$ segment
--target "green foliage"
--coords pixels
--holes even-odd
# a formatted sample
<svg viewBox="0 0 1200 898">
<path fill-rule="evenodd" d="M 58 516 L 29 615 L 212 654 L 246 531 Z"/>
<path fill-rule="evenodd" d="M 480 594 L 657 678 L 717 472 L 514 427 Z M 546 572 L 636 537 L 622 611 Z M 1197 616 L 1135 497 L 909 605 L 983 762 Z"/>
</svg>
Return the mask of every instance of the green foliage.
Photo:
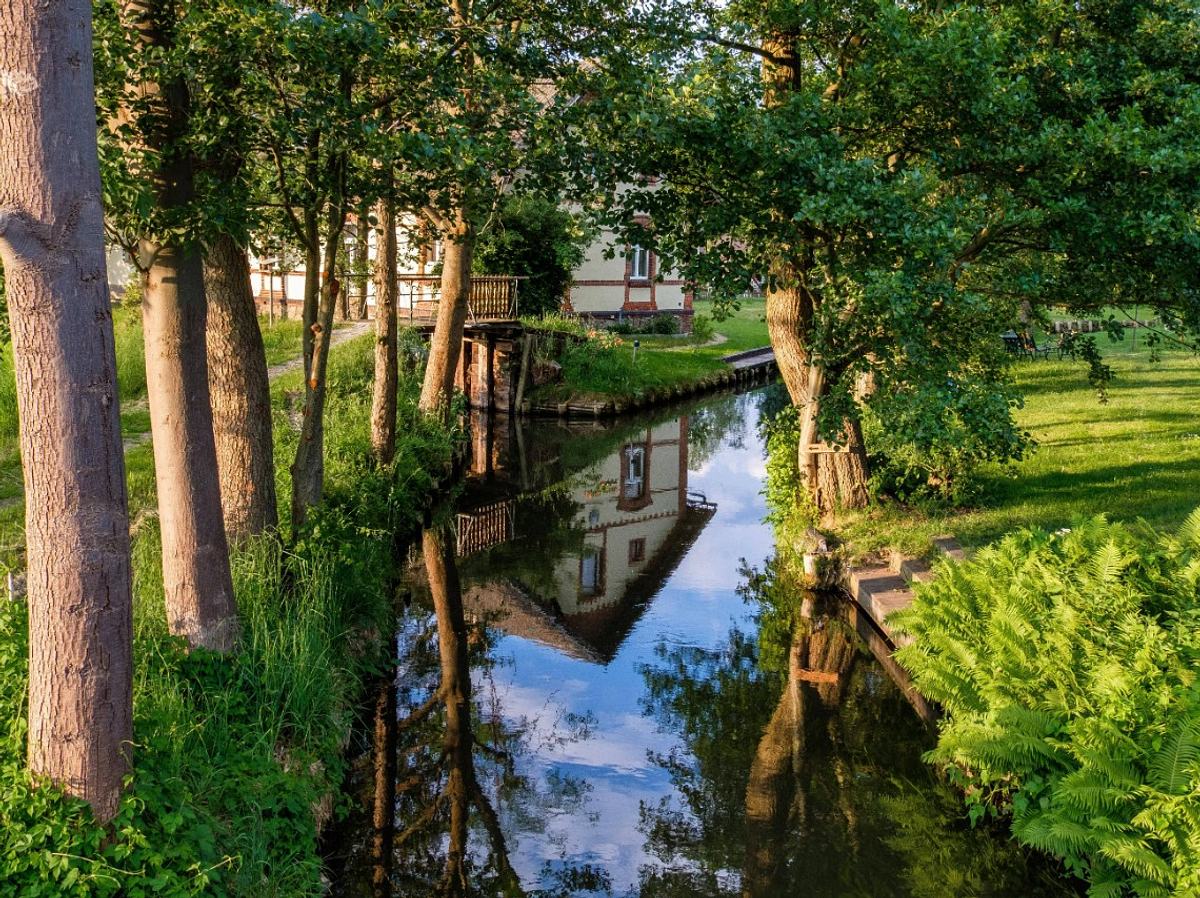
<svg viewBox="0 0 1200 898">
<path fill-rule="evenodd" d="M 421 500 L 434 486 L 429 472 L 444 470 L 450 459 L 451 435 L 429 423 L 414 409 L 418 383 L 410 369 L 402 385 L 400 438 L 395 466 L 382 469 L 367 463 L 369 402 L 362 389 L 370 377 L 371 338 L 338 347 L 331 359 L 329 495 L 287 551 L 271 536 L 241 548 L 232 560 L 243 633 L 238 653 L 226 659 L 200 651 L 190 653 L 166 633 L 157 524 L 140 524 L 134 539 L 135 632 L 134 769 L 127 794 L 109 835 L 92 822 L 87 808 L 29 780 L 24 767 L 26 720 L 26 618 L 21 603 L 0 604 L 0 882 L 22 896 L 145 898 L 152 896 L 316 896 L 322 890 L 314 807 L 343 783 L 341 749 L 361 688 L 386 659 L 393 610 L 390 590 L 397 534 L 412 534 L 420 524 Z M 130 473 L 153 483 L 152 472 L 140 469 L 144 447 L 131 454 Z M 131 485 L 134 508 L 153 498 Z"/>
<path fill-rule="evenodd" d="M 1014 833 L 1025 843 L 1063 859 L 1069 869 L 1092 882 L 1092 895 L 1189 896 L 1200 890 L 1200 693 L 1194 672 L 1200 660 L 1200 510 L 1175 537 L 1159 536 L 1143 525 L 1111 524 L 1099 517 L 1053 535 L 1032 529 L 1010 536 L 963 565 L 944 565 L 934 583 L 920 589 L 913 607 L 892 619 L 914 642 L 897 654 L 921 692 L 947 710 L 931 761 L 953 768 L 976 817 L 992 813 L 1010 814 Z"/>
<path fill-rule="evenodd" d="M 715 326 L 712 318 L 707 315 L 701 314 L 696 314 L 693 318 L 691 335 L 694 342 L 699 343 L 706 343 L 713 339 L 715 332 Z"/>
<path fill-rule="evenodd" d="M 766 475 L 763 492 L 768 510 L 768 520 L 775 528 L 776 544 L 787 549 L 805 530 L 819 519 L 819 513 L 812 503 L 811 495 L 802 482 L 798 466 L 799 418 L 797 409 L 789 403 L 770 418 L 764 418 L 762 426 L 765 430 L 767 448 Z"/>
<path fill-rule="evenodd" d="M 477 244 L 473 264 L 475 274 L 507 275 L 528 278 L 520 283 L 519 300 L 521 314 L 533 316 L 557 312 L 571 283 L 573 272 L 584 259 L 584 232 L 578 219 L 554 201 L 534 196 L 513 196 L 504 200 L 490 227 L 483 232 Z"/>
<path fill-rule="evenodd" d="M 851 3 L 836 8 L 816 0 L 671 5 L 678 18 L 647 29 L 663 39 L 655 49 L 675 63 L 668 73 L 648 62 L 640 90 L 614 76 L 610 99 L 613 166 L 645 176 L 612 195 L 608 224 L 642 245 L 653 245 L 667 265 L 725 297 L 737 296 L 755 278 L 799 291 L 805 313 L 798 338 L 826 371 L 829 396 L 823 399 L 822 431 L 831 436 L 862 413 L 861 376 L 873 374 L 877 394 L 925 403 L 1017 321 L 1023 304 L 1082 308 L 1142 302 L 1183 329 L 1200 320 L 1198 215 L 1200 204 L 1200 94 L 1193 74 L 1200 64 L 1194 6 L 1177 0 L 1140 0 L 1066 8 L 1044 0 L 1018 0 L 995 8 L 969 4 Z M 963 399 L 987 402 L 977 415 L 955 406 L 955 430 L 971 430 L 969 456 L 1020 450 L 1011 421 L 992 430 L 1011 390 L 993 368 L 980 368 Z M 933 416 L 927 411 L 885 426 L 912 452 L 944 451 L 921 432 L 897 433 L 902 425 L 923 428 Z M 654 227 L 630 224 L 637 212 L 649 215 Z M 936 469 L 967 460 L 942 458 L 929 464 Z M 1105 371 L 1085 358 L 1094 380 Z"/>
<path fill-rule="evenodd" d="M 864 436 L 871 459 L 875 491 L 908 500 L 928 495 L 961 503 L 973 485 L 971 475 L 977 474 L 985 463 L 1020 461 L 1032 447 L 1032 438 L 1015 423 L 1013 412 L 1023 404 L 1019 395 L 1000 372 L 992 371 L 979 375 L 969 369 L 937 385 L 924 384 L 880 392 L 871 398 L 863 419 Z"/>
</svg>

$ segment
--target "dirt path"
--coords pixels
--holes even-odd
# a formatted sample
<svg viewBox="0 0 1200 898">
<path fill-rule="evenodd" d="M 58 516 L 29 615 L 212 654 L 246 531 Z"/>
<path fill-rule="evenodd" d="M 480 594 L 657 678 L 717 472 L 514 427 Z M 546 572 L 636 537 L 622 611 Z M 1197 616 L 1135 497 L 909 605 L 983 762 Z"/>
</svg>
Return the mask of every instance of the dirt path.
<svg viewBox="0 0 1200 898">
<path fill-rule="evenodd" d="M 331 348 L 368 333 L 374 326 L 373 321 L 357 321 L 336 329 L 331 342 Z M 293 371 L 300 370 L 303 364 L 303 357 L 299 356 L 287 361 L 268 367 L 268 379 L 273 381 Z M 126 452 L 151 442 L 152 436 L 150 430 L 124 438 L 123 447 Z M 128 404 L 127 408 L 143 408 L 147 406 L 146 400 L 142 399 Z"/>
</svg>

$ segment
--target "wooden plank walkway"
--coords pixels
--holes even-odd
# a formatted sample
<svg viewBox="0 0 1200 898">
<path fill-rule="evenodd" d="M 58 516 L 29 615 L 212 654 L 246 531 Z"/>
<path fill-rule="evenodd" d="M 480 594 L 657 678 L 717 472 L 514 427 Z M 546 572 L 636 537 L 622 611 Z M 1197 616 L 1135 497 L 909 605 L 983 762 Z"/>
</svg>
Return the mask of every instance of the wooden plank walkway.
<svg viewBox="0 0 1200 898">
<path fill-rule="evenodd" d="M 723 361 L 736 370 L 758 367 L 775 361 L 775 352 L 772 347 L 766 346 L 735 353 L 724 357 Z"/>
</svg>

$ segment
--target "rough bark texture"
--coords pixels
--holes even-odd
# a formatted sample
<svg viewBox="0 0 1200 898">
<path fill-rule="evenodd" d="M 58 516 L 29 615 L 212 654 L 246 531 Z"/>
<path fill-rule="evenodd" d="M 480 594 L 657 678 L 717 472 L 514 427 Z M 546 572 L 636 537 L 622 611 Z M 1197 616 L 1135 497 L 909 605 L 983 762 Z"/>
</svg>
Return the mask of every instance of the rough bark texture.
<svg viewBox="0 0 1200 898">
<path fill-rule="evenodd" d="M 20 439 L 24 465 L 29 626 L 29 700 L 28 761 L 31 771 L 90 803 L 99 821 L 109 821 L 117 812 L 132 739 L 131 579 L 128 517 L 116 382 L 114 339 L 106 275 L 95 125 L 90 2 L 12 0 L 0 5 L 0 153 L 0 253 L 6 273 L 21 426 Z"/>
<path fill-rule="evenodd" d="M 354 315 L 359 320 L 366 320 L 368 316 L 368 284 L 370 276 L 369 242 L 370 224 L 370 204 L 364 203 L 359 210 L 356 228 L 356 240 L 354 245 L 355 295 Z"/>
<path fill-rule="evenodd" d="M 292 526 L 299 527 L 304 523 L 308 509 L 320 503 L 323 494 L 324 474 L 323 425 L 326 394 L 326 374 L 336 306 L 341 286 L 332 275 L 345 221 L 345 208 L 332 207 L 325 247 L 325 269 L 329 274 L 322 285 L 317 320 L 309 329 L 312 335 L 311 358 L 306 368 L 305 402 L 300 436 L 293 465 Z"/>
<path fill-rule="evenodd" d="M 471 271 L 476 237 L 472 227 L 461 215 L 453 233 L 447 235 L 443 243 L 441 289 L 437 320 L 431 342 L 430 352 L 420 399 L 420 409 L 425 413 L 446 412 L 453 394 L 455 374 L 461 350 L 464 327 L 468 315 L 471 284 Z"/>
<path fill-rule="evenodd" d="M 202 260 L 196 249 L 168 244 L 146 235 L 139 243 L 139 255 L 146 268 L 143 308 L 146 369 L 162 539 L 164 587 L 168 625 L 173 634 L 185 637 L 191 646 L 229 652 L 236 643 L 238 628 L 221 503 L 208 380 L 206 333 L 207 314 Z M 190 102 L 185 84 L 178 80 L 163 84 L 145 82 L 137 86 L 148 116 L 141 129 L 144 140 L 156 147 L 178 145 L 187 131 Z M 169 0 L 123 0 L 122 20 L 142 53 L 153 54 L 171 52 L 176 9 Z M 158 167 L 149 173 L 160 208 L 184 206 L 194 199 L 194 162 L 185 152 L 161 156 Z"/>
<path fill-rule="evenodd" d="M 376 319 L 375 370 L 372 409 L 372 446 L 375 457 L 380 464 L 389 464 L 394 457 L 396 432 L 398 366 L 397 347 L 397 243 L 394 207 L 390 198 L 379 202 L 377 212 L 379 226 L 376 259 Z"/>
<path fill-rule="evenodd" d="M 265 350 L 250 283 L 247 251 L 230 236 L 224 234 L 213 243 L 205 263 L 205 284 L 208 301 L 207 345 L 209 362 L 209 380 L 222 505 L 227 536 L 234 543 L 273 528 L 278 524 L 273 454 L 272 420 Z"/>
<path fill-rule="evenodd" d="M 822 443 L 815 425 L 828 384 L 825 370 L 811 355 L 814 322 L 819 298 L 805 278 L 804 250 L 791 249 L 795 256 L 781 258 L 771 273 L 771 285 L 767 293 L 766 312 L 769 335 L 781 374 L 794 405 L 801 409 L 801 441 L 798 449 L 800 472 L 815 505 L 825 516 L 841 509 L 864 508 L 869 502 L 867 461 L 858 422 L 846 421 L 842 440 L 836 448 Z M 786 33 L 768 34 L 762 43 L 771 55 L 763 61 L 762 76 L 765 83 L 764 104 L 769 108 L 786 102 L 788 94 L 799 86 L 803 71 L 796 53 L 798 35 Z"/>
</svg>

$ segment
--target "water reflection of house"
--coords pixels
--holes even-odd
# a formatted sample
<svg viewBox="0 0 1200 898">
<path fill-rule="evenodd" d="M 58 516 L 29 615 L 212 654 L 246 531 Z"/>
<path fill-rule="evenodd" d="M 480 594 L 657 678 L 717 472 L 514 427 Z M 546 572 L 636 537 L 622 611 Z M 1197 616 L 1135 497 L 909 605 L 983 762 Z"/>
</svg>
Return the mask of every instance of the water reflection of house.
<svg viewBox="0 0 1200 898">
<path fill-rule="evenodd" d="M 609 661 L 715 512 L 715 505 L 688 491 L 688 419 L 683 417 L 638 431 L 584 472 L 571 478 L 572 519 L 560 523 L 583 533 L 582 547 L 544 559 L 553 568 L 552 595 L 536 595 L 510 578 L 486 576 L 468 587 L 465 599 L 468 610 L 491 619 L 500 629 L 550 646 L 572 656 L 601 663 Z M 483 535 L 522 541 L 520 518 L 503 518 L 495 502 L 459 517 L 461 555 L 470 555 L 473 546 L 484 547 Z M 523 552 L 539 552 L 538 544 L 522 546 Z"/>
</svg>

